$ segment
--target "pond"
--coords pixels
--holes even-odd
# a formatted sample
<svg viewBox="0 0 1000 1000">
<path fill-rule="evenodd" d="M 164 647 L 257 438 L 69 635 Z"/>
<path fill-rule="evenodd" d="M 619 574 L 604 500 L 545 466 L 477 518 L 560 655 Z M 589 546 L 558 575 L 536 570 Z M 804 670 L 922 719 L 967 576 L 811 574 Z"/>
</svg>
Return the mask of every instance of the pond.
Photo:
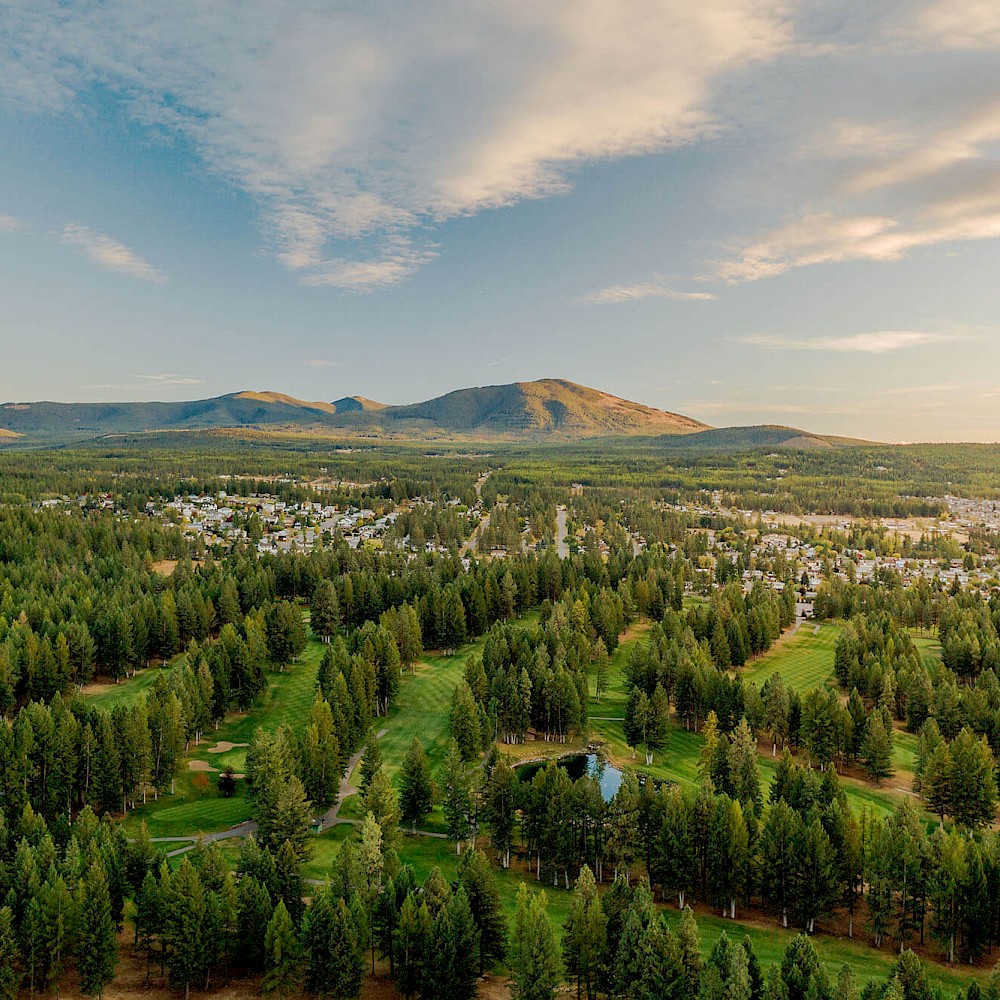
<svg viewBox="0 0 1000 1000">
<path fill-rule="evenodd" d="M 622 780 L 622 772 L 603 757 L 592 754 L 573 754 L 559 758 L 556 763 L 565 770 L 574 782 L 588 773 L 599 780 L 602 796 L 605 802 L 610 802 L 617 792 Z M 514 769 L 519 781 L 530 782 L 538 771 L 545 765 L 542 761 L 520 765 Z"/>
</svg>

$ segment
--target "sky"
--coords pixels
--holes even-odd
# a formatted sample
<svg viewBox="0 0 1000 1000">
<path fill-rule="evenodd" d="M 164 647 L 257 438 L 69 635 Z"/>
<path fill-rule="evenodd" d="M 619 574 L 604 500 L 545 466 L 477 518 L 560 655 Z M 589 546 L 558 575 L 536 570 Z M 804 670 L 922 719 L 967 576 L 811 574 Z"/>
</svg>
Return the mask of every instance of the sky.
<svg viewBox="0 0 1000 1000">
<path fill-rule="evenodd" d="M 718 425 L 773 423 L 881 440 L 1000 440 L 1000 4 L 993 0 L 549 0 L 291 1 L 281 0 L 0 0 L 0 399 L 84 401 L 199 398 L 252 388 L 325 401 L 356 393 L 391 403 L 413 402 L 466 386 L 562 377 Z"/>
</svg>

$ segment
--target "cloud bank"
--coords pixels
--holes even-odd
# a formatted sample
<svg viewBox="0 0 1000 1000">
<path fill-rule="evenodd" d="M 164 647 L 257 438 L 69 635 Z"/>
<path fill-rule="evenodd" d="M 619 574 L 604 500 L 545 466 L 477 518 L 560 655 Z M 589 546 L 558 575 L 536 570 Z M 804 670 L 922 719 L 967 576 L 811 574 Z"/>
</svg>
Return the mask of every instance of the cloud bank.
<svg viewBox="0 0 1000 1000">
<path fill-rule="evenodd" d="M 61 112 L 97 90 L 125 103 L 135 117 L 190 141 L 210 169 L 255 199 L 274 255 L 307 284 L 369 289 L 401 282 L 438 253 L 428 229 L 445 220 L 565 192 L 572 186 L 574 171 L 585 163 L 660 151 L 713 134 L 719 126 L 710 100 L 718 84 L 747 67 L 773 59 L 793 42 L 787 0 L 724 0 L 694 5 L 685 0 L 551 0 L 489 0 L 473 5 L 456 0 L 397 6 L 380 0 L 336 10 L 318 4 L 288 5 L 257 0 L 151 2 L 108 0 L 68 5 L 52 0 L 23 0 L 0 6 L 0 90 L 8 100 L 36 112 Z M 157 272 L 119 255 L 117 267 L 153 281 Z M 91 254 L 113 262 L 115 249 L 82 243 Z"/>
<path fill-rule="evenodd" d="M 963 339 L 965 335 L 956 333 L 938 333 L 922 331 L 877 331 L 837 336 L 805 338 L 771 335 L 753 335 L 741 338 L 739 342 L 750 346 L 779 351 L 812 351 L 841 353 L 886 354 L 925 345 Z"/>
</svg>

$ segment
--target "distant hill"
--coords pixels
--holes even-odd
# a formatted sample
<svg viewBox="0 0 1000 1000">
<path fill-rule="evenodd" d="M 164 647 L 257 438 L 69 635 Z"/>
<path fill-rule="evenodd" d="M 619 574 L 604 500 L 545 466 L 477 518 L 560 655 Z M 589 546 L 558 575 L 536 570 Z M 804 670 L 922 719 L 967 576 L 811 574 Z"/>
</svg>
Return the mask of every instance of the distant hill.
<svg viewBox="0 0 1000 1000">
<path fill-rule="evenodd" d="M 690 434 L 665 436 L 659 441 L 665 448 L 697 448 L 703 450 L 735 450 L 766 447 L 790 449 L 822 449 L 835 447 L 837 443 L 845 444 L 854 443 L 847 439 L 835 439 L 794 428 L 777 425 L 756 425 L 743 427 L 713 428 Z"/>
<path fill-rule="evenodd" d="M 706 425 L 688 417 L 649 407 L 565 380 L 547 380 L 458 390 L 432 400 L 403 406 L 390 406 L 356 394 L 330 402 L 301 400 L 279 392 L 246 391 L 208 399 L 182 402 L 84 403 L 33 402 L 0 404 L 0 432 L 43 438 L 74 439 L 129 432 L 251 427 L 313 430 L 339 428 L 351 433 L 412 437 L 537 438 L 573 438 L 618 435 L 684 434 L 706 429 Z"/>
</svg>

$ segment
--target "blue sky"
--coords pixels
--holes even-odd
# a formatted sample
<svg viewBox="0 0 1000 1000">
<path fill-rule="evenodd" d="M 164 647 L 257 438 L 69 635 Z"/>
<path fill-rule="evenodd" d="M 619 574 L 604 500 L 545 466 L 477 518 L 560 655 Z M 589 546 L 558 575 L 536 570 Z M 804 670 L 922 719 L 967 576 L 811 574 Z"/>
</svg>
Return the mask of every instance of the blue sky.
<svg viewBox="0 0 1000 1000">
<path fill-rule="evenodd" d="M 704 0 L 532 2 L 317 3 L 0 0 L 0 400 L 182 399 L 252 388 L 328 400 L 351 393 L 405 403 L 467 385 L 561 376 L 720 425 L 771 422 L 887 440 L 1000 440 L 1000 5 L 993 0 Z"/>
</svg>

